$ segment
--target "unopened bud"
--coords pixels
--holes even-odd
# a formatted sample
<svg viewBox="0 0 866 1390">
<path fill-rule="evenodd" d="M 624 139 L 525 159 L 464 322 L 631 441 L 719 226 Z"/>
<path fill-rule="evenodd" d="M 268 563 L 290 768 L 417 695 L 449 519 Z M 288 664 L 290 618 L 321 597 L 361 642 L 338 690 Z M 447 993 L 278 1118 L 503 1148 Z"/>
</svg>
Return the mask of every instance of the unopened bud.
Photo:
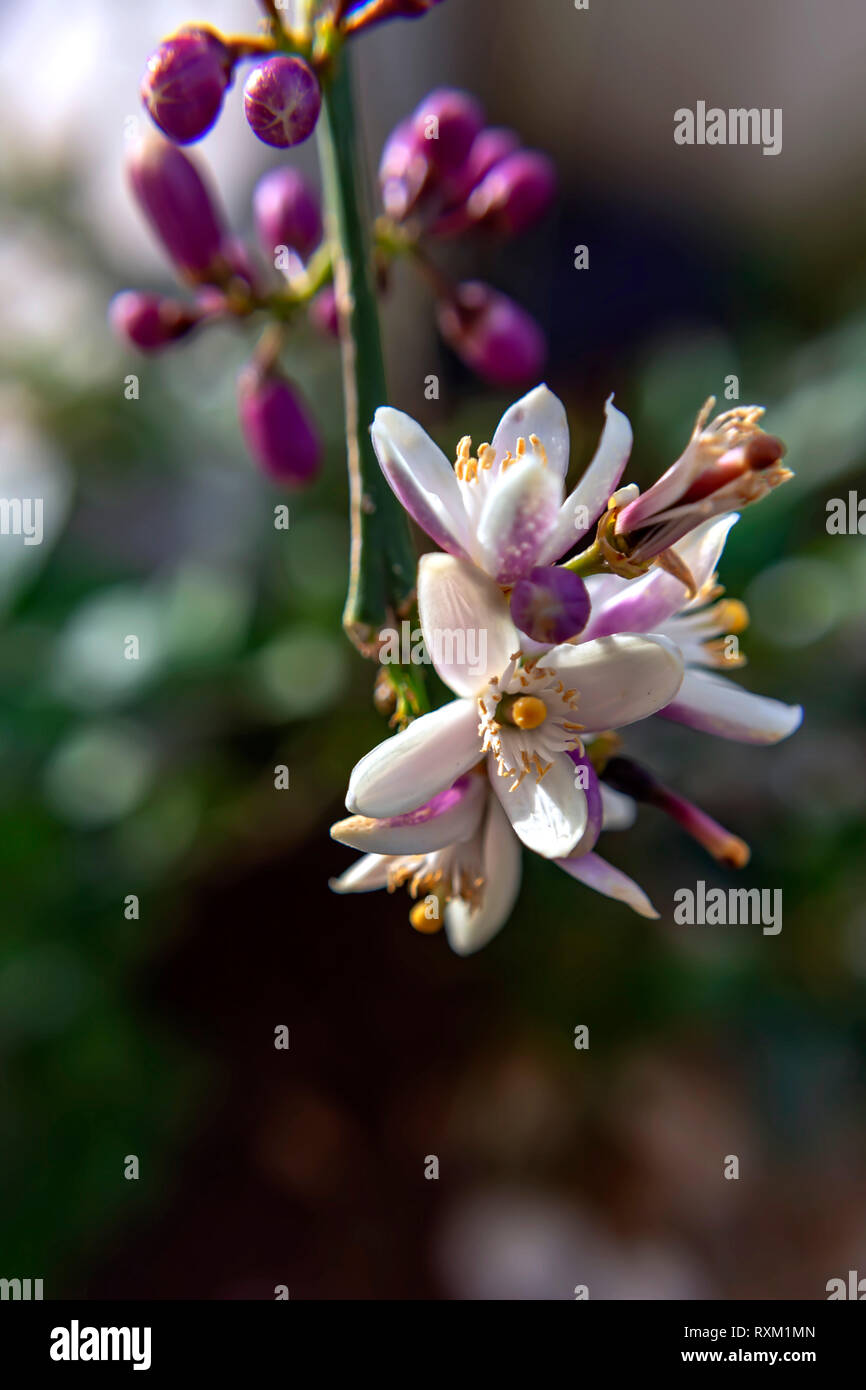
<svg viewBox="0 0 866 1390">
<path fill-rule="evenodd" d="M 436 313 L 439 329 L 444 339 L 467 366 L 488 382 L 505 387 L 518 385 L 528 380 L 538 378 L 547 353 L 547 345 L 542 329 L 529 314 L 506 295 L 480 282 L 467 282 L 459 286 L 453 299 L 441 302 Z"/>
<path fill-rule="evenodd" d="M 251 455 L 264 472 L 276 481 L 302 487 L 311 481 L 320 469 L 322 450 L 317 432 L 296 389 L 277 368 L 264 369 L 253 363 L 241 372 L 238 382 L 239 415 L 243 434 Z"/>
<path fill-rule="evenodd" d="M 412 130 L 419 140 L 424 140 L 429 160 L 439 175 L 451 175 L 461 168 L 468 158 L 471 148 L 483 125 L 483 111 L 479 102 L 469 94 L 459 90 L 442 88 L 434 90 L 419 104 L 412 116 Z"/>
<path fill-rule="evenodd" d="M 128 161 L 127 170 L 133 194 L 171 259 L 180 270 L 193 279 L 203 280 L 219 258 L 223 233 L 215 203 L 201 174 L 190 158 L 174 145 L 157 136 L 143 141 L 133 148 Z"/>
<path fill-rule="evenodd" d="M 141 86 L 142 99 L 156 125 L 173 141 L 184 144 L 200 139 L 213 125 L 219 113 L 225 92 L 232 79 L 234 58 L 229 48 L 214 31 L 204 26 L 191 26 L 184 28 L 164 41 L 148 60 Z"/>
<path fill-rule="evenodd" d="M 508 156 L 493 166 L 471 194 L 467 203 L 467 212 L 471 221 L 478 225 L 484 225 L 508 235 L 520 234 L 543 216 L 552 204 L 555 195 L 556 179 L 553 163 L 546 155 L 533 151 L 519 151 Z"/>
<path fill-rule="evenodd" d="M 273 258 L 277 247 L 284 246 L 306 260 L 321 241 L 323 232 L 321 211 L 318 196 L 300 172 L 290 167 L 272 169 L 258 182 L 253 195 L 254 216 L 258 237 L 263 250 L 269 258 Z"/>
<path fill-rule="evenodd" d="M 590 597 L 583 579 L 574 572 L 558 566 L 543 566 L 532 569 L 526 577 L 517 581 L 512 591 L 510 602 L 512 619 L 517 627 L 536 642 L 551 646 L 566 641 L 580 633 L 586 626 L 590 613 Z"/>
<path fill-rule="evenodd" d="M 272 146 L 286 148 L 300 144 L 312 134 L 318 119 L 321 103 L 321 94 L 316 75 L 304 60 L 296 56 L 276 55 L 256 66 L 249 75 L 244 90 L 244 109 L 247 121 L 260 140 Z"/>
<path fill-rule="evenodd" d="M 158 351 L 188 334 L 200 322 L 203 315 L 201 310 L 178 301 L 157 294 L 128 290 L 115 295 L 109 307 L 109 320 L 116 333 L 142 351 Z"/>
</svg>

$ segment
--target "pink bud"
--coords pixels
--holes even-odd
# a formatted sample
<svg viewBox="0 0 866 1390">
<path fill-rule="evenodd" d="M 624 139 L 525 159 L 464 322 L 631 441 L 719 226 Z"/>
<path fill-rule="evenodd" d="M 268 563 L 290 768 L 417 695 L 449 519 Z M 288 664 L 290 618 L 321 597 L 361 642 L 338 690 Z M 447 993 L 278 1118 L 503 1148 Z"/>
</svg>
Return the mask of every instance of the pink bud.
<svg viewBox="0 0 866 1390">
<path fill-rule="evenodd" d="M 335 290 L 333 285 L 328 285 L 319 292 L 311 302 L 308 312 L 311 323 L 324 335 L 333 338 L 339 337 L 339 318 Z"/>
<path fill-rule="evenodd" d="M 137 144 L 129 156 L 127 170 L 133 194 L 168 254 L 181 271 L 195 280 L 205 279 L 219 257 L 223 233 L 213 199 L 195 164 L 177 146 L 156 137 L 151 137 Z"/>
<path fill-rule="evenodd" d="M 511 616 L 517 627 L 535 641 L 547 645 L 563 643 L 580 633 L 586 627 L 590 614 L 590 597 L 586 585 L 580 576 L 561 566 L 535 567 L 514 585 L 510 600 Z"/>
<path fill-rule="evenodd" d="M 399 124 L 390 134 L 383 148 L 378 174 L 384 208 L 390 217 L 401 220 L 413 209 L 431 174 L 431 164 L 425 147 L 427 143 L 414 129 L 411 118 Z"/>
<path fill-rule="evenodd" d="M 457 173 L 453 201 L 465 199 L 492 168 L 502 160 L 520 150 L 520 140 L 515 132 L 505 127 L 487 127 L 478 134 L 471 147 L 465 164 Z"/>
<path fill-rule="evenodd" d="M 548 157 L 538 152 L 522 150 L 511 154 L 494 165 L 470 195 L 467 204 L 467 213 L 472 222 L 485 225 L 507 234 L 514 235 L 521 233 L 544 215 L 552 204 L 555 195 L 556 181 L 554 165 Z"/>
<path fill-rule="evenodd" d="M 299 172 L 289 167 L 271 169 L 257 184 L 253 197 L 254 216 L 260 244 L 268 257 L 273 258 L 277 247 L 283 246 L 296 251 L 305 261 L 322 240 L 322 220 L 318 196 Z"/>
<path fill-rule="evenodd" d="M 200 321 L 202 315 L 200 311 L 181 302 L 155 294 L 129 290 L 115 295 L 109 307 L 109 320 L 116 333 L 143 351 L 157 351 L 189 333 Z"/>
<path fill-rule="evenodd" d="M 164 41 L 148 60 L 141 86 L 142 99 L 155 123 L 172 140 L 182 145 L 199 139 L 212 127 L 219 113 L 225 92 L 232 79 L 234 56 L 217 34 L 206 27 L 189 25 Z"/>
<path fill-rule="evenodd" d="M 483 110 L 479 102 L 467 93 L 452 89 L 435 89 L 419 104 L 412 116 L 412 130 L 425 149 L 429 160 L 440 175 L 452 175 L 466 162 L 473 143 L 483 126 Z"/>
<path fill-rule="evenodd" d="M 246 118 L 254 132 L 264 143 L 284 149 L 302 143 L 313 133 L 320 111 L 321 95 L 317 78 L 309 66 L 302 58 L 277 55 L 254 67 L 247 80 L 244 90 L 244 107 Z"/>
<path fill-rule="evenodd" d="M 322 455 L 321 445 L 315 428 L 296 390 L 277 368 L 263 369 L 256 364 L 251 364 L 241 372 L 238 381 L 238 398 L 240 423 L 247 446 L 253 458 L 265 474 L 275 481 L 301 487 L 310 482 L 319 471 Z"/>
<path fill-rule="evenodd" d="M 444 339 L 466 365 L 491 384 L 507 387 L 538 378 L 547 353 L 546 341 L 540 326 L 528 313 L 507 296 L 480 282 L 468 282 L 459 285 L 454 300 L 441 302 L 437 311 L 439 329 Z"/>
</svg>

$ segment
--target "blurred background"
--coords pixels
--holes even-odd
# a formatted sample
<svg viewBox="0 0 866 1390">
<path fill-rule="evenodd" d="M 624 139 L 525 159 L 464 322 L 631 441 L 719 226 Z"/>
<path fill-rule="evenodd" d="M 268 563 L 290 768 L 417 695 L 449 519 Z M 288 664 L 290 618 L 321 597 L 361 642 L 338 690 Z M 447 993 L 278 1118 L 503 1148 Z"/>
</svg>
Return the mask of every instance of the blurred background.
<svg viewBox="0 0 866 1390">
<path fill-rule="evenodd" d="M 171 275 L 124 189 L 124 145 L 145 122 L 136 93 L 145 58 L 165 32 L 192 18 L 232 31 L 256 29 L 254 0 L 154 0 L 146 6 L 7 2 L 0 11 L 0 297 L 3 305 L 0 494 L 45 497 L 45 542 L 33 548 L 5 536 L 0 545 L 0 892 L 0 1276 L 44 1278 L 46 1297 L 269 1298 L 284 1284 L 294 1299 L 569 1299 L 580 1283 L 596 1298 L 824 1298 L 827 1279 L 866 1269 L 866 899 L 864 895 L 864 538 L 826 534 L 826 501 L 866 487 L 866 132 L 862 99 L 866 14 L 858 0 L 596 3 L 448 0 L 419 24 L 391 23 L 353 45 L 370 175 L 385 135 L 434 85 L 464 85 L 559 166 L 560 202 L 541 228 L 508 246 L 468 242 L 447 251 L 449 269 L 496 283 L 537 315 L 551 339 L 547 378 L 569 406 L 575 469 L 590 457 L 610 390 L 636 426 L 631 479 L 645 485 L 682 450 L 701 402 L 737 373 L 742 401 L 761 401 L 798 477 L 735 528 L 721 579 L 751 610 L 744 684 L 807 708 L 802 732 L 776 749 L 747 749 L 652 720 L 628 744 L 754 848 L 739 885 L 783 889 L 784 931 L 674 926 L 676 888 L 736 881 L 650 811 L 601 850 L 646 887 L 662 918 L 645 922 L 526 855 L 521 901 L 502 935 L 471 960 L 410 929 L 404 896 L 334 897 L 326 885 L 354 856 L 328 839 L 353 762 L 384 733 L 370 702 L 371 672 L 340 634 L 348 536 L 336 350 L 312 334 L 295 336 L 285 360 L 328 434 L 328 465 L 314 490 L 287 498 L 253 471 L 236 426 L 234 383 L 254 330 L 219 328 L 158 359 L 135 357 L 109 335 L 105 307 L 125 285 L 172 291 Z M 507 399 L 479 386 L 437 342 L 428 291 L 398 273 L 384 313 L 392 403 L 421 418 L 450 454 L 460 434 L 487 439 Z M 200 144 L 237 231 L 250 234 L 250 189 L 277 160 L 245 127 L 237 82 L 217 129 Z M 783 108 L 783 150 L 676 147 L 672 112 L 696 103 Z M 290 503 L 290 531 L 273 530 L 273 505 Z M 140 636 L 140 660 L 121 659 L 125 634 Z M 289 765 L 290 790 L 274 791 L 274 764 Z M 424 377 L 440 374 L 440 400 L 424 400 Z M 590 270 L 573 269 L 574 245 L 589 246 Z M 728 1154 L 740 1157 L 739 1181 L 721 1177 Z M 140 376 L 139 400 L 123 398 L 127 373 Z M 590 1027 L 590 1051 L 574 1050 L 577 1025 Z M 439 1181 L 424 1180 L 425 1156 L 439 1157 Z M 272 1045 L 279 1024 L 291 1030 L 288 1052 Z M 314 149 L 289 156 L 314 175 Z M 138 1181 L 123 1178 L 128 1154 L 140 1161 Z"/>
</svg>

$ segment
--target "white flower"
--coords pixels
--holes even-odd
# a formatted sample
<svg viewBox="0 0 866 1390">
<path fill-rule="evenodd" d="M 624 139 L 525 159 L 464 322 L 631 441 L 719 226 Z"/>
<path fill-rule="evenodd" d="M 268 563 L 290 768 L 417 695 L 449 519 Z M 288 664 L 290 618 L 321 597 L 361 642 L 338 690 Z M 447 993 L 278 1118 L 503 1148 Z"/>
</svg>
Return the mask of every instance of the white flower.
<svg viewBox="0 0 866 1390">
<path fill-rule="evenodd" d="M 545 385 L 540 385 L 506 410 L 489 444 L 482 444 L 474 457 L 468 436 L 459 442 L 455 467 L 415 420 L 388 406 L 378 409 L 370 432 L 382 470 L 396 496 L 417 522 L 443 550 L 476 565 L 502 584 L 512 584 L 535 566 L 553 563 L 581 539 L 604 509 L 626 466 L 633 437 L 628 419 L 607 400 L 605 426 L 594 457 L 574 490 L 564 499 L 564 484 L 569 462 L 569 435 L 564 406 Z"/>
<path fill-rule="evenodd" d="M 576 645 L 566 643 L 552 648 L 541 661 L 521 665 L 518 658 L 520 640 L 498 585 L 469 563 L 445 554 L 424 555 L 419 566 L 418 598 L 420 622 L 427 648 L 434 656 L 437 672 L 458 698 L 417 720 L 363 757 L 351 774 L 346 804 L 350 812 L 377 819 L 398 816 L 421 806 L 486 757 L 490 782 L 514 830 L 527 847 L 550 859 L 571 857 L 592 828 L 587 795 L 577 779 L 571 753 L 583 753 L 579 735 L 619 727 L 643 718 L 670 704 L 682 683 L 683 659 L 668 637 L 625 634 Z M 484 670 L 464 659 L 469 648 L 485 655 Z M 438 637 L 445 630 L 463 639 L 445 644 Z M 469 628 L 475 628 L 481 640 L 468 641 Z"/>
<path fill-rule="evenodd" d="M 631 581 L 612 575 L 591 576 L 586 580 L 592 602 L 591 617 L 579 640 L 592 642 L 612 634 L 650 632 L 663 635 L 676 645 L 686 666 L 683 681 L 672 702 L 659 714 L 705 732 L 752 744 L 772 744 L 792 734 L 802 722 L 803 707 L 756 695 L 711 670 L 741 666 L 743 658 L 726 656 L 724 637 L 741 631 L 749 619 L 743 603 L 719 598 L 725 591 L 718 585 L 716 571 L 729 531 L 740 517 L 734 513 L 704 522 L 673 548 L 695 581 L 696 593 L 690 598 L 686 585 L 672 573 L 654 566 L 643 578 Z"/>
<path fill-rule="evenodd" d="M 421 932 L 435 932 L 443 925 L 450 945 L 457 954 L 468 955 L 480 949 L 503 927 L 511 912 L 520 887 L 521 871 L 520 844 L 486 777 L 472 772 L 416 810 L 396 817 L 374 819 L 355 815 L 332 826 L 331 837 L 365 853 L 330 886 L 339 893 L 362 892 L 386 887 L 390 892 L 405 885 L 414 901 L 409 920 Z M 595 890 L 622 901 L 645 917 L 658 917 L 654 908 L 637 884 L 591 851 L 577 857 L 555 861 L 566 871 Z M 615 827 L 633 819 L 633 802 L 603 787 L 599 798 L 604 801 L 603 823 L 599 815 L 597 828 Z"/>
</svg>

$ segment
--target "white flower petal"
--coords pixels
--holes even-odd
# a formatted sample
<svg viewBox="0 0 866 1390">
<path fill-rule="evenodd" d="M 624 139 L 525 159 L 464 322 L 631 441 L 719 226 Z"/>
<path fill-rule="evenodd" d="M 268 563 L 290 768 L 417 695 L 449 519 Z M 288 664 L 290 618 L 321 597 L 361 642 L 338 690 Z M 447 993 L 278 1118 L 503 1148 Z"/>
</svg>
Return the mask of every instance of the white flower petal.
<svg viewBox="0 0 866 1390">
<path fill-rule="evenodd" d="M 339 893 L 362 892 L 377 890 L 387 885 L 390 862 L 389 856 L 370 853 L 357 860 L 339 877 L 330 880 L 329 887 Z"/>
<path fill-rule="evenodd" d="M 487 778 L 470 774 L 416 809 L 399 816 L 376 819 L 364 816 L 353 816 L 331 826 L 331 837 L 339 842 L 360 850 L 382 855 L 402 855 L 432 852 L 470 838 L 478 827 L 484 806 L 489 798 Z"/>
<path fill-rule="evenodd" d="M 454 470 L 445 455 L 417 422 L 405 413 L 389 407 L 377 409 L 371 431 L 372 442 L 384 475 L 401 504 L 436 543 L 452 553 L 466 556 L 468 548 L 465 512 Z"/>
<path fill-rule="evenodd" d="M 760 745 L 773 744 L 789 736 L 799 727 L 803 717 L 802 707 L 755 694 L 742 688 L 726 678 L 700 671 L 688 670 L 676 698 L 661 712 L 664 717 L 687 725 L 694 729 L 750 744 Z"/>
<path fill-rule="evenodd" d="M 641 916 L 657 920 L 659 915 L 644 891 L 628 876 L 595 853 L 591 853 L 575 859 L 558 860 L 558 865 L 575 878 L 594 890 L 626 904 Z"/>
<path fill-rule="evenodd" d="M 683 661 L 676 644 L 661 635 L 616 634 L 577 645 L 565 644 L 552 648 L 543 661 L 545 666 L 555 668 L 567 685 L 578 691 L 575 719 L 589 732 L 618 728 L 646 717 L 667 706 L 679 690 L 683 677 Z"/>
<path fill-rule="evenodd" d="M 453 899 L 445 906 L 444 923 L 449 943 L 457 955 L 468 955 L 480 949 L 498 932 L 508 919 L 519 891 L 521 875 L 521 855 L 520 846 L 508 820 L 495 798 L 488 796 L 488 813 L 483 836 L 483 870 L 485 882 L 481 906 L 473 911 L 463 899 Z"/>
<path fill-rule="evenodd" d="M 497 478 L 490 490 L 478 521 L 477 537 L 486 570 L 501 584 L 510 584 L 525 575 L 534 565 L 558 516 L 562 493 L 562 483 L 557 473 L 533 455 L 526 455 Z"/>
<path fill-rule="evenodd" d="M 572 493 L 568 496 L 560 509 L 557 521 L 539 556 L 538 564 L 551 563 L 573 547 L 586 533 L 607 505 L 610 496 L 614 492 L 628 461 L 633 437 L 632 429 L 628 417 L 613 406 L 611 396 L 605 404 L 606 421 L 594 456 Z"/>
<path fill-rule="evenodd" d="M 529 443 L 530 435 L 535 434 L 544 446 L 549 466 L 564 480 L 568 468 L 569 450 L 569 433 L 566 413 L 562 401 L 544 384 L 540 384 L 507 409 L 501 419 L 492 440 L 498 463 L 508 451 L 516 458 L 518 438 L 522 437 Z"/>
<path fill-rule="evenodd" d="M 637 805 L 633 798 L 611 787 L 602 781 L 600 786 L 603 808 L 603 820 L 602 829 L 606 831 L 618 831 L 628 829 L 634 824 L 637 816 Z"/>
<path fill-rule="evenodd" d="M 572 853 L 584 835 L 588 817 L 587 799 L 583 790 L 576 784 L 574 764 L 566 752 L 555 756 L 549 769 L 539 781 L 530 773 L 512 791 L 513 777 L 499 775 L 497 766 L 491 754 L 488 763 L 491 783 L 516 833 L 527 847 L 545 858 L 565 857 Z"/>
<path fill-rule="evenodd" d="M 449 786 L 480 759 L 477 708 L 473 700 L 456 700 L 415 720 L 399 733 L 383 741 L 358 762 L 351 775 L 346 800 L 347 809 L 353 813 L 377 818 L 396 816 L 416 808 Z"/>
<path fill-rule="evenodd" d="M 500 675 L 521 643 L 508 606 L 497 584 L 474 565 L 446 554 L 430 553 L 421 557 L 418 573 L 418 604 L 420 623 L 427 650 L 439 675 L 457 695 L 468 696 L 477 694 L 493 676 Z"/>
</svg>

